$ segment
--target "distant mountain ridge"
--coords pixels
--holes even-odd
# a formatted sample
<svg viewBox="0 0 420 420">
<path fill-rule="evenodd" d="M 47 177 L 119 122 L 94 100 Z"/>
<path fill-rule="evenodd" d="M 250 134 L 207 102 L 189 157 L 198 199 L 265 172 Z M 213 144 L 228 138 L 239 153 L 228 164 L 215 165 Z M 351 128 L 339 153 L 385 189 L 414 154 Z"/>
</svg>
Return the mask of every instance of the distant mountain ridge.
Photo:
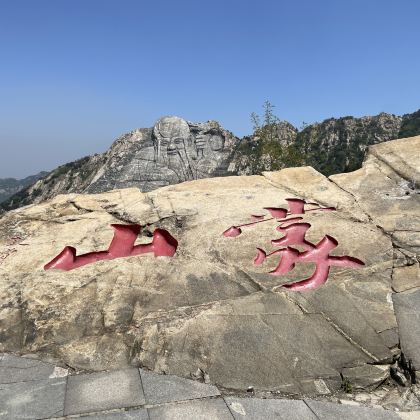
<svg viewBox="0 0 420 420">
<path fill-rule="evenodd" d="M 22 179 L 10 178 L 0 178 L 0 203 L 6 200 L 24 188 L 29 186 L 36 182 L 36 181 L 49 173 L 45 171 L 43 171 L 38 174 L 29 176 Z"/>
<path fill-rule="evenodd" d="M 361 167 L 368 146 L 399 138 L 411 137 L 420 134 L 420 110 L 413 113 L 400 116 L 384 113 L 371 117 L 354 118 L 349 116 L 337 119 L 332 118 L 319 123 L 310 125 L 297 134 L 295 146 L 304 153 L 306 163 L 326 175 L 353 171 Z M 318 153 L 321 149 L 324 153 Z"/>
<path fill-rule="evenodd" d="M 265 144 L 255 135 L 238 138 L 215 121 L 195 123 L 174 116 L 160 118 L 154 127 L 136 129 L 119 137 L 105 153 L 88 156 L 61 166 L 24 187 L 0 203 L 0 210 L 6 211 L 29 204 L 38 203 L 62 193 L 98 193 L 118 188 L 136 187 L 145 192 L 164 186 L 195 179 L 219 176 L 259 174 L 263 171 L 277 170 L 287 166 L 310 165 L 325 175 L 356 170 L 361 167 L 368 146 L 393 139 L 409 137 L 420 134 L 420 110 L 401 116 L 386 113 L 358 118 L 352 117 L 332 118 L 309 125 L 299 130 L 285 120 L 276 124 L 274 144 Z"/>
<path fill-rule="evenodd" d="M 276 128 L 276 137 L 282 147 L 293 146 L 293 151 L 301 157 L 299 165 L 307 165 L 312 167 L 327 176 L 338 173 L 353 171 L 361 167 L 368 146 L 395 139 L 410 137 L 420 134 L 420 110 L 413 113 L 399 116 L 393 114 L 381 113 L 375 116 L 369 116 L 357 118 L 350 116 L 338 118 L 330 118 L 318 123 L 307 125 L 300 131 L 287 121 L 281 121 Z M 254 136 L 247 136 L 242 139 L 236 158 L 236 166 L 240 175 L 257 173 L 281 169 L 286 166 L 295 166 L 296 159 L 281 159 L 273 160 L 273 155 L 281 155 L 281 150 L 276 144 L 264 145 Z"/>
</svg>

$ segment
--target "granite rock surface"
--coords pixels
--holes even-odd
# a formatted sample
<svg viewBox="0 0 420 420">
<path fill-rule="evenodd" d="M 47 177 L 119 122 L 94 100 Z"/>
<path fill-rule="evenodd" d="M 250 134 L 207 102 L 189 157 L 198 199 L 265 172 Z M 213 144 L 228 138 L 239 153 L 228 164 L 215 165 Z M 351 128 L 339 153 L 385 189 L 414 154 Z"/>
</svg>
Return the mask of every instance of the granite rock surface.
<svg viewBox="0 0 420 420">
<path fill-rule="evenodd" d="M 371 146 L 362 170 L 327 178 L 310 167 L 290 168 L 257 176 L 201 179 L 168 186 L 144 193 L 135 188 L 88 195 L 70 194 L 58 196 L 49 201 L 5 213 L 0 220 L 0 352 L 38 353 L 41 357 L 57 359 L 76 369 L 100 370 L 139 366 L 158 372 L 187 377 L 203 376 L 209 382 L 226 389 L 256 389 L 305 394 L 326 394 L 341 387 L 344 372 L 350 372 L 354 382 L 372 384 L 378 373 L 371 365 L 382 365 L 380 380 L 389 379 L 391 364 L 401 357 L 400 342 L 406 359 L 413 361 L 412 370 L 420 369 L 417 327 L 419 315 L 418 282 L 410 267 L 418 263 L 420 220 L 419 172 L 420 136 Z M 363 261 L 363 266 L 331 266 L 326 284 L 307 291 L 295 291 L 281 286 L 297 282 L 312 275 L 317 264 L 298 260 L 293 270 L 277 276 L 268 273 L 279 264 L 279 255 L 268 256 L 261 266 L 253 263 L 258 247 L 269 252 L 280 249 L 270 242 L 283 236 L 276 218 L 270 220 L 270 208 L 287 208 L 290 198 L 306 200 L 305 213 L 291 216 L 304 218 L 296 223 L 309 223 L 305 239 L 315 245 L 328 236 L 336 239 L 337 243 L 330 256 L 346 256 Z M 155 228 L 166 229 L 179 243 L 174 257 L 158 257 L 148 254 L 95 262 L 70 271 L 44 270 L 44 266 L 67 245 L 77 248 L 77 255 L 107 249 L 113 237 L 112 224 L 140 224 L 142 228 L 137 244 L 150 243 Z M 251 223 L 236 238 L 222 235 L 229 227 Z M 162 148 L 168 131 L 173 129 L 168 122 L 155 134 Z M 410 270 L 408 277 L 401 280 L 401 270 Z M 334 207 L 336 211 L 322 211 L 320 207 Z M 306 246 L 296 245 L 294 249 L 303 252 Z M 178 135 L 188 128 L 183 124 Z"/>
</svg>

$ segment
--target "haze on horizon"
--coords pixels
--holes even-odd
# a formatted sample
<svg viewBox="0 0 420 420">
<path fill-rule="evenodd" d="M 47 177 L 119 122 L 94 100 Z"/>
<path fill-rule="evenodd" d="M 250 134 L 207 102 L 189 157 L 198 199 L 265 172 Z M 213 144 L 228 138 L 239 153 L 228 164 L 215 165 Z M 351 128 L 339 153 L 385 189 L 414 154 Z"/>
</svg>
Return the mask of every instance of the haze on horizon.
<svg viewBox="0 0 420 420">
<path fill-rule="evenodd" d="M 263 101 L 268 100 L 276 106 L 276 115 L 298 126 L 331 117 L 373 115 L 384 112 L 402 115 L 420 109 L 420 28 L 418 21 L 420 2 L 413 0 L 381 0 L 341 2 L 330 0 L 304 0 L 297 2 L 269 0 L 216 0 L 199 2 L 191 0 L 165 1 L 126 0 L 122 2 L 108 0 L 70 1 L 36 0 L 1 1 L 0 10 L 1 63 L 0 68 L 0 178 L 11 177 L 21 178 L 88 155 L 105 151 L 118 136 L 139 127 L 150 127 L 163 115 L 177 115 L 192 121 L 218 120 L 223 126 L 239 136 L 251 133 L 250 112 L 261 112 Z"/>
</svg>

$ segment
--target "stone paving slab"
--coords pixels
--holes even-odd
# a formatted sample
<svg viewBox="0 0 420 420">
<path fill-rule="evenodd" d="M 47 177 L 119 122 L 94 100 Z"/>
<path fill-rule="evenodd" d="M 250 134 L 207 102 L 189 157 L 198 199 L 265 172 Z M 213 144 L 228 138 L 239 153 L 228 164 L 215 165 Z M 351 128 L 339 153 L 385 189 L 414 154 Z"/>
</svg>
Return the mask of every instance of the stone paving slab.
<svg viewBox="0 0 420 420">
<path fill-rule="evenodd" d="M 0 359 L 0 384 L 39 380 L 47 380 L 54 371 L 54 365 L 34 359 L 19 357 L 5 353 Z"/>
<path fill-rule="evenodd" d="M 241 419 L 264 420 L 278 419 L 297 420 L 420 420 L 420 412 L 397 413 L 381 409 L 311 400 L 265 399 L 250 397 L 230 397 L 222 398 L 217 387 L 171 375 L 160 375 L 156 373 L 134 368 L 117 371 L 77 375 L 66 378 L 51 377 L 55 372 L 54 365 L 34 359 L 18 357 L 7 354 L 0 354 L 0 420 L 34 420 L 62 417 L 95 420 L 129 420 L 182 419 L 237 420 Z M 401 306 L 406 314 L 412 316 L 411 309 L 418 303 L 404 297 Z"/>
<path fill-rule="evenodd" d="M 234 420 L 226 404 L 222 398 L 209 398 L 209 399 L 189 401 L 178 403 L 169 404 L 148 409 L 150 420 Z"/>
<path fill-rule="evenodd" d="M 158 404 L 179 401 L 195 399 L 220 395 L 218 388 L 212 385 L 205 384 L 200 382 L 179 377 L 172 375 L 162 375 L 140 369 L 140 373 L 145 396 L 147 404 Z"/>
<path fill-rule="evenodd" d="M 135 368 L 116 371 L 78 375 L 69 377 L 68 380 L 64 414 L 76 414 L 137 406 L 144 405 L 145 400 L 138 369 Z"/>
<path fill-rule="evenodd" d="M 66 378 L 52 379 L 40 381 L 31 381 L 7 384 L 0 384 L 0 420 L 43 419 L 63 415 L 66 384 Z"/>
<path fill-rule="evenodd" d="M 344 405 L 327 402 L 311 400 L 305 400 L 306 403 L 316 415 L 319 420 L 397 420 L 402 420 L 396 413 L 387 410 L 351 405 Z"/>
<path fill-rule="evenodd" d="M 144 407 L 139 409 L 135 409 L 127 411 L 121 411 L 109 413 L 102 413 L 79 417 L 80 420 L 85 420 L 83 419 L 90 420 L 149 420 L 149 416 L 147 411 Z"/>
<path fill-rule="evenodd" d="M 305 403 L 304 401 L 296 400 L 271 399 L 249 398 L 243 398 L 227 397 L 225 400 L 235 420 L 249 419 L 256 420 L 272 420 L 276 419 L 281 420 L 318 420 L 309 407 Z"/>
</svg>

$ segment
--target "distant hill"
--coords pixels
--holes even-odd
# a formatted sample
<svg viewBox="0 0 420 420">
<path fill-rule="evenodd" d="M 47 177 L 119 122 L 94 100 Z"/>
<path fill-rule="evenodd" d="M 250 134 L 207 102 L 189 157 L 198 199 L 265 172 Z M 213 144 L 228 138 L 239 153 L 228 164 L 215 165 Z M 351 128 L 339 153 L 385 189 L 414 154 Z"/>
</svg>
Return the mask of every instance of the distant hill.
<svg viewBox="0 0 420 420">
<path fill-rule="evenodd" d="M 23 179 L 7 178 L 0 178 L 0 203 L 6 200 L 13 195 L 17 193 L 26 187 L 31 185 L 41 178 L 48 174 L 45 170 L 35 175 L 29 176 Z"/>
<path fill-rule="evenodd" d="M 72 193 L 98 193 L 118 188 L 136 187 L 145 192 L 164 186 L 195 179 L 220 176 L 257 174 L 263 171 L 271 171 L 293 166 L 309 165 L 326 175 L 356 170 L 361 167 L 368 146 L 394 139 L 420 135 L 420 110 L 401 116 L 386 113 L 358 118 L 350 116 L 329 119 L 309 125 L 300 130 L 286 121 L 276 123 L 273 137 L 269 143 L 255 135 L 247 136 L 241 139 L 222 127 L 218 122 L 194 123 L 178 117 L 163 117 L 151 128 L 140 128 L 119 137 L 105 153 L 88 156 L 61 166 L 47 174 L 39 175 L 21 180 L 0 180 L 0 194 L 3 182 L 7 182 L 7 189 L 3 187 L 3 201 L 0 205 L 0 212 L 49 199 L 59 194 Z"/>
</svg>

